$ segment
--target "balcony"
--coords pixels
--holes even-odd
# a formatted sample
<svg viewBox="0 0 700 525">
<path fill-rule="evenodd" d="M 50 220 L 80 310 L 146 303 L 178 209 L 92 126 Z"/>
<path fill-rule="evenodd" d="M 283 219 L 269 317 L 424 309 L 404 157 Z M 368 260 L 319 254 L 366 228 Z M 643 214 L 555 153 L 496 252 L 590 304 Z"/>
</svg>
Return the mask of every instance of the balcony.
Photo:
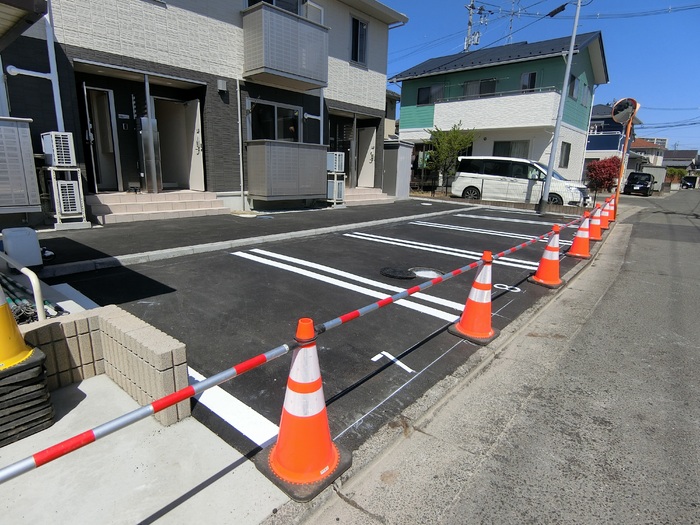
<svg viewBox="0 0 700 525">
<path fill-rule="evenodd" d="M 242 11 L 244 35 L 244 79 L 297 91 L 306 91 L 326 87 L 328 82 L 328 28 L 265 2 L 261 2 Z"/>
<path fill-rule="evenodd" d="M 248 188 L 250 197 L 263 201 L 312 199 L 325 198 L 327 190 L 326 159 L 327 147 L 322 145 L 260 139 L 246 142 Z"/>
<path fill-rule="evenodd" d="M 435 104 L 434 113 L 434 124 L 442 129 L 448 129 L 456 122 L 460 120 L 466 128 L 487 129 L 547 127 L 554 127 L 557 117 L 560 98 L 560 93 L 553 88 L 544 88 L 530 92 L 497 92 L 488 96 L 474 97 L 458 97 L 442 99 Z"/>
</svg>

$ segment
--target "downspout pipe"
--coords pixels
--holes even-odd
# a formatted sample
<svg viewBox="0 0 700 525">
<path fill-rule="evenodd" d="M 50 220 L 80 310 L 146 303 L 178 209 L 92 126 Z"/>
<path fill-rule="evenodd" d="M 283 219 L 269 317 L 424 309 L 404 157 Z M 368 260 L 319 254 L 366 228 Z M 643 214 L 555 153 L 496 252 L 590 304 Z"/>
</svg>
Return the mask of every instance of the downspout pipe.
<svg viewBox="0 0 700 525">
<path fill-rule="evenodd" d="M 240 194 L 241 192 L 241 210 L 246 211 L 246 202 L 244 192 L 244 179 L 243 156 L 243 145 L 242 134 L 243 130 L 242 123 L 242 98 L 240 88 L 240 81 L 237 77 L 236 81 L 236 85 L 238 112 L 238 142 L 239 164 Z"/>
</svg>

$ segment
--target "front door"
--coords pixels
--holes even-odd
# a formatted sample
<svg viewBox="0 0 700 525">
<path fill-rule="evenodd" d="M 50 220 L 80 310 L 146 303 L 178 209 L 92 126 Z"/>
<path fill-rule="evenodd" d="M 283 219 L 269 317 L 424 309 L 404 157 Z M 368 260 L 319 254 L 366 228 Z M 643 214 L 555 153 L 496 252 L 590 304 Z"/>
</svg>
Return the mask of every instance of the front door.
<svg viewBox="0 0 700 525">
<path fill-rule="evenodd" d="M 86 99 L 87 119 L 87 138 L 93 167 L 94 183 L 95 192 L 106 191 L 123 191 L 116 130 L 116 123 L 114 105 L 114 98 L 112 90 L 89 88 L 84 85 L 84 90 Z"/>
<path fill-rule="evenodd" d="M 366 187 L 370 188 L 374 187 L 375 182 L 374 177 L 375 170 L 376 140 L 376 128 L 372 127 L 366 128 L 358 128 L 357 132 L 358 138 L 358 162 L 357 166 L 358 172 L 358 187 Z"/>
<path fill-rule="evenodd" d="M 205 190 L 203 159 L 203 147 L 199 99 L 184 102 L 155 98 L 154 102 L 155 114 L 158 124 L 163 180 L 163 188 L 180 189 Z"/>
</svg>

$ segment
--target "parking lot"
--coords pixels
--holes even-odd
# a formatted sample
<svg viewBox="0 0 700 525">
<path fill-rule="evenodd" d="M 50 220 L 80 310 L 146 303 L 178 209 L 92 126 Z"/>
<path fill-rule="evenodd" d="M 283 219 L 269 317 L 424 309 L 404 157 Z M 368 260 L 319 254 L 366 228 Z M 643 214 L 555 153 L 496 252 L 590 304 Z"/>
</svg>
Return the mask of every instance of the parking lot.
<svg viewBox="0 0 700 525">
<path fill-rule="evenodd" d="M 231 249 L 55 278 L 50 283 L 67 283 L 100 305 L 116 304 L 186 344 L 191 377 L 196 380 L 206 377 L 291 340 L 299 317 L 312 317 L 317 325 L 420 283 L 426 278 L 402 279 L 387 277 L 394 270 L 424 268 L 443 274 L 478 260 L 484 250 L 501 251 L 548 232 L 554 222 L 565 223 L 571 218 L 542 217 L 528 211 L 462 206 L 451 213 L 262 244 L 253 243 Z M 353 451 L 376 430 L 468 359 L 478 347 L 447 333 L 444 329 L 461 314 L 475 274 L 471 271 L 321 335 L 317 343 L 332 436 Z M 275 437 L 285 389 L 290 359 L 281 358 L 206 393 L 194 404 L 193 415 L 245 455 Z M 546 244 L 542 241 L 493 263 L 492 326 L 502 329 L 551 290 L 526 282 L 535 270 Z M 561 243 L 564 251 L 576 232 L 574 228 L 562 230 Z M 579 261 L 564 257 L 561 262 L 562 274 Z"/>
</svg>

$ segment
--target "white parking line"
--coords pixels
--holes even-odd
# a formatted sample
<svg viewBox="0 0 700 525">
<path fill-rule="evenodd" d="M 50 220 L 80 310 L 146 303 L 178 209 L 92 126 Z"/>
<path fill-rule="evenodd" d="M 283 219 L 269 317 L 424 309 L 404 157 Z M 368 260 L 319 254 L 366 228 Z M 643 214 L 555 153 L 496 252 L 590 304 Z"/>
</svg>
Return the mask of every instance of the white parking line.
<svg viewBox="0 0 700 525">
<path fill-rule="evenodd" d="M 475 219 L 479 219 L 491 221 L 508 222 L 518 223 L 523 224 L 532 224 L 545 226 L 549 225 L 550 227 L 554 223 L 543 221 L 536 221 L 502 217 L 485 216 L 481 215 L 465 214 L 455 214 L 454 217 L 470 218 Z M 578 224 L 573 226 L 570 226 L 570 228 L 578 228 Z M 564 228 L 564 224 L 559 223 L 560 227 Z"/>
<path fill-rule="evenodd" d="M 215 386 L 195 396 L 197 400 L 233 427 L 259 446 L 265 446 L 275 439 L 280 428 L 247 405 L 225 391 L 220 386 Z M 188 366 L 188 375 L 195 381 L 201 381 L 206 378 Z"/>
<path fill-rule="evenodd" d="M 329 284 L 378 299 L 384 299 L 391 296 L 383 293 L 314 272 L 310 271 L 277 261 L 263 258 L 251 253 L 241 252 L 232 252 L 233 255 L 301 275 Z M 395 302 L 397 305 L 450 322 L 455 322 L 457 318 L 452 314 L 427 306 L 415 303 L 406 299 L 402 299 Z"/>
<path fill-rule="evenodd" d="M 480 252 L 471 251 L 424 243 L 374 235 L 361 232 L 354 232 L 352 233 L 343 234 L 344 236 L 374 242 L 409 248 L 417 250 L 426 251 L 475 260 L 480 260 L 483 254 Z M 501 257 L 493 262 L 494 265 L 499 265 L 525 269 L 534 271 L 538 269 L 539 262 L 534 262 L 507 257 Z"/>
<path fill-rule="evenodd" d="M 422 221 L 413 221 L 408 224 L 428 227 L 458 231 L 472 233 L 483 234 L 498 237 L 503 237 L 521 240 L 532 240 L 535 236 L 510 232 L 501 231 L 467 227 L 463 226 L 451 225 Z M 568 245 L 572 244 L 571 241 L 560 240 L 560 245 Z M 549 239 L 542 239 L 538 242 L 548 243 Z"/>
</svg>

